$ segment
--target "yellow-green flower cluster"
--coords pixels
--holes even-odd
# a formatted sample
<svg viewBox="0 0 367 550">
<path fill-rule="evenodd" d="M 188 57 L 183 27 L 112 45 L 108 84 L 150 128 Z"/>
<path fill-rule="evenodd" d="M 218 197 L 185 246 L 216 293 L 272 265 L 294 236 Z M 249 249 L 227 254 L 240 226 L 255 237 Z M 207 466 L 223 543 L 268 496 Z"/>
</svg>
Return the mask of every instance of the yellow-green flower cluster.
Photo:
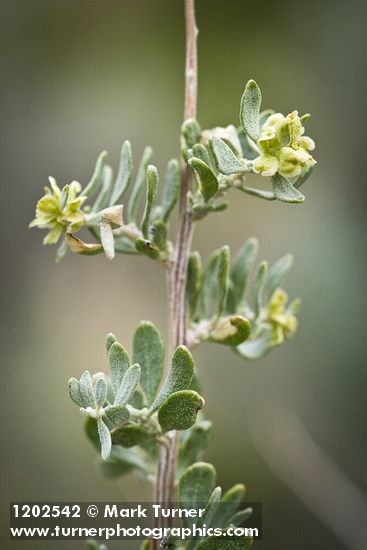
<svg viewBox="0 0 367 550">
<path fill-rule="evenodd" d="M 74 181 L 60 189 L 55 179 L 51 177 L 49 177 L 50 187 L 45 187 L 45 195 L 38 201 L 34 220 L 31 222 L 30 227 L 37 227 L 50 230 L 42 242 L 45 244 L 53 244 L 57 242 L 60 236 L 66 227 L 72 225 L 73 231 L 79 228 L 83 225 L 84 219 L 84 215 L 80 208 L 87 197 L 79 196 L 81 190 L 81 186 L 78 182 Z"/>
<path fill-rule="evenodd" d="M 253 161 L 253 168 L 254 172 L 263 176 L 269 177 L 274 175 L 278 172 L 282 177 L 291 178 L 298 176 L 304 168 L 313 166 L 316 162 L 309 152 L 315 148 L 315 142 L 310 138 L 303 135 L 305 130 L 302 124 L 302 120 L 308 116 L 300 118 L 296 110 L 286 116 L 280 113 L 276 113 L 268 117 L 261 129 L 260 135 L 257 144 L 261 154 Z"/>
<path fill-rule="evenodd" d="M 279 287 L 273 294 L 268 304 L 267 311 L 267 320 L 272 324 L 272 334 L 271 341 L 273 346 L 280 345 L 286 339 L 287 339 L 294 333 L 295 333 L 298 327 L 298 321 L 294 313 L 299 304 L 299 299 L 294 300 L 287 308 L 288 298 L 286 292 Z"/>
</svg>

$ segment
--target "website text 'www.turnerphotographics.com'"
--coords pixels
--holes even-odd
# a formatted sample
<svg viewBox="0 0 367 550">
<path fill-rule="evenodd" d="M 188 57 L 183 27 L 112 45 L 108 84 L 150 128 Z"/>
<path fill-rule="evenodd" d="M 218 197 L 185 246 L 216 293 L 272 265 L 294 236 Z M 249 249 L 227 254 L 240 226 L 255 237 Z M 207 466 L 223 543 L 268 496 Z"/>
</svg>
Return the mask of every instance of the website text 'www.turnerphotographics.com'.
<svg viewBox="0 0 367 550">
<path fill-rule="evenodd" d="M 29 540 L 73 540 L 95 538 L 101 540 L 141 540 L 146 539 L 167 540 L 171 537 L 180 540 L 200 539 L 210 537 L 238 539 L 245 538 L 261 539 L 261 504 L 257 502 L 244 502 L 240 513 L 236 513 L 237 509 L 233 502 L 220 503 L 214 515 L 209 514 L 204 505 L 197 503 L 193 505 L 179 504 L 167 507 L 157 503 L 23 503 L 10 503 L 10 526 L 9 533 L 10 539 Z M 166 522 L 170 522 L 169 528 Z"/>
</svg>

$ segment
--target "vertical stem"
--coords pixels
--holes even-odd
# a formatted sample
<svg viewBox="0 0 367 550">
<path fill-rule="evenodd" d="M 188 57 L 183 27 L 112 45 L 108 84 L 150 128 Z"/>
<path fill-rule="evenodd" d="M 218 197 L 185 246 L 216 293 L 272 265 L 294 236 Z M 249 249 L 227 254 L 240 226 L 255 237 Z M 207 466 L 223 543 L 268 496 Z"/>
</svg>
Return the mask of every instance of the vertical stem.
<svg viewBox="0 0 367 550">
<path fill-rule="evenodd" d="M 169 329 L 168 356 L 170 357 L 174 349 L 181 344 L 186 344 L 186 311 L 185 294 L 188 259 L 190 254 L 193 231 L 193 225 L 192 214 L 188 205 L 187 197 L 192 185 L 192 175 L 187 165 L 182 164 L 182 176 L 179 225 L 175 250 L 175 256 L 168 276 L 168 305 L 169 313 L 168 317 Z M 185 6 L 186 50 L 185 81 L 185 96 L 184 119 L 196 118 L 197 104 L 197 84 L 198 80 L 197 61 L 197 38 L 198 32 L 195 15 L 195 0 L 184 0 Z M 169 432 L 167 436 L 167 444 L 160 445 L 159 451 L 155 500 L 169 507 L 175 499 L 176 466 L 179 435 L 177 432 Z M 169 527 L 169 519 L 158 518 L 157 527 Z M 153 541 L 152 550 L 157 550 L 159 546 L 159 541 Z"/>
</svg>

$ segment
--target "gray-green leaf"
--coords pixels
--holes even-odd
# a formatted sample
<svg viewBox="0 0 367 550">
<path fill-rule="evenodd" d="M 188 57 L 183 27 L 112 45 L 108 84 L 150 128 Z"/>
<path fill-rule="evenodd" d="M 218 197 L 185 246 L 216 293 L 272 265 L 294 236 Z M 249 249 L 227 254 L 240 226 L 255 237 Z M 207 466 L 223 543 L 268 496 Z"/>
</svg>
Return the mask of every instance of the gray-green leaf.
<svg viewBox="0 0 367 550">
<path fill-rule="evenodd" d="M 73 377 L 69 379 L 68 384 L 69 394 L 70 398 L 74 403 L 80 407 L 85 407 L 87 406 L 82 395 L 79 382 L 76 378 Z"/>
<path fill-rule="evenodd" d="M 107 460 L 110 456 L 112 444 L 110 431 L 101 418 L 97 418 L 97 423 L 98 433 L 101 445 L 101 454 L 102 460 Z"/>
<path fill-rule="evenodd" d="M 305 199 L 304 195 L 297 190 L 287 179 L 283 177 L 276 173 L 272 178 L 272 184 L 273 192 L 276 198 L 281 201 L 291 203 L 302 203 Z"/>
<path fill-rule="evenodd" d="M 288 274 L 293 264 L 293 257 L 291 254 L 287 254 L 275 262 L 269 271 L 266 282 L 264 288 L 264 298 L 266 302 L 268 302 L 275 290 L 282 285 Z"/>
<path fill-rule="evenodd" d="M 147 146 L 144 150 L 142 156 L 139 166 L 136 178 L 131 194 L 127 208 L 127 218 L 128 222 L 136 222 L 139 204 L 140 196 L 145 183 L 147 168 L 151 160 L 153 155 L 153 151 L 151 147 Z"/>
<path fill-rule="evenodd" d="M 106 417 L 114 426 L 119 426 L 128 422 L 130 418 L 130 414 L 127 408 L 123 405 L 111 405 L 105 408 L 105 413 Z"/>
<path fill-rule="evenodd" d="M 162 210 L 161 215 L 163 220 L 166 222 L 175 206 L 179 196 L 180 190 L 180 169 L 179 162 L 175 159 L 171 159 L 168 163 L 166 173 L 163 193 L 162 200 Z"/>
<path fill-rule="evenodd" d="M 110 193 L 112 188 L 113 176 L 113 171 L 111 167 L 107 165 L 103 166 L 102 182 L 102 186 L 99 194 L 92 208 L 92 212 L 98 212 L 108 206 Z"/>
<path fill-rule="evenodd" d="M 80 388 L 81 394 L 86 405 L 86 406 L 95 407 L 95 401 L 93 387 L 92 378 L 90 373 L 87 369 L 82 375 L 80 379 Z"/>
<path fill-rule="evenodd" d="M 156 167 L 150 164 L 147 169 L 147 182 L 146 199 L 146 203 L 141 225 L 142 232 L 145 238 L 148 238 L 148 233 L 151 215 L 152 208 L 155 202 L 156 198 L 158 182 L 159 180 L 158 171 Z"/>
<path fill-rule="evenodd" d="M 223 311 L 227 294 L 228 288 L 229 258 L 229 247 L 225 245 L 221 249 L 214 251 L 208 260 L 204 269 L 202 283 L 200 298 L 200 314 L 202 318 L 210 318 L 213 314 L 219 317 Z"/>
<path fill-rule="evenodd" d="M 127 139 L 123 144 L 121 149 L 120 158 L 119 168 L 118 172 L 112 193 L 110 201 L 111 206 L 116 204 L 119 202 L 126 191 L 131 181 L 133 167 L 133 163 L 131 145 Z"/>
<path fill-rule="evenodd" d="M 181 469 L 185 469 L 193 463 L 201 459 L 210 442 L 212 435 L 212 423 L 207 420 L 200 420 L 189 430 L 183 433 L 179 454 L 179 464 Z"/>
<path fill-rule="evenodd" d="M 112 440 L 114 444 L 119 444 L 125 447 L 129 448 L 139 444 L 148 439 L 152 438 L 155 434 L 151 432 L 148 428 L 142 425 L 132 425 L 129 424 L 116 428 L 111 432 Z"/>
<path fill-rule="evenodd" d="M 210 143 L 212 150 L 216 163 L 218 169 L 222 174 L 229 175 L 247 172 L 248 168 L 238 159 L 232 150 L 221 138 L 213 137 Z"/>
<path fill-rule="evenodd" d="M 119 389 L 124 376 L 130 365 L 129 357 L 127 352 L 121 344 L 115 341 L 111 344 L 108 355 L 108 364 L 110 372 L 112 386 L 115 396 Z"/>
<path fill-rule="evenodd" d="M 228 521 L 237 511 L 241 505 L 245 495 L 246 489 L 243 484 L 236 484 L 223 495 L 220 506 L 219 506 L 213 522 L 216 527 L 222 528 L 226 527 Z"/>
<path fill-rule="evenodd" d="M 217 179 L 215 175 L 209 167 L 201 160 L 197 158 L 193 157 L 188 161 L 189 166 L 191 167 L 195 174 L 196 179 L 201 193 L 203 197 L 205 202 L 206 202 L 215 195 L 218 190 L 218 183 Z"/>
<path fill-rule="evenodd" d="M 188 306 L 190 319 L 195 319 L 195 315 L 197 303 L 199 296 L 201 287 L 202 279 L 202 267 L 200 253 L 196 251 L 191 254 L 189 259 L 188 266 L 186 288 L 186 295 Z"/>
<path fill-rule="evenodd" d="M 245 90 L 241 99 L 240 110 L 240 121 L 244 130 L 251 139 L 255 142 L 259 139 L 259 115 L 261 103 L 261 94 L 260 89 L 254 80 L 249 80 L 246 85 Z"/>
<path fill-rule="evenodd" d="M 119 389 L 117 393 L 115 398 L 114 405 L 119 405 L 123 406 L 127 404 L 131 398 L 139 382 L 141 374 L 141 369 L 139 364 L 134 364 L 127 370 L 124 376 Z"/>
<path fill-rule="evenodd" d="M 98 378 L 95 388 L 95 402 L 97 407 L 103 407 L 104 404 L 106 400 L 107 394 L 107 385 L 104 379 L 102 378 Z"/>
<path fill-rule="evenodd" d="M 257 256 L 259 245 L 257 239 L 253 238 L 249 238 L 240 249 L 235 259 L 234 265 L 233 265 L 230 276 L 232 284 L 230 285 L 227 302 L 227 308 L 230 313 L 235 313 L 243 300 L 246 289 L 248 278 Z"/>
<path fill-rule="evenodd" d="M 93 175 L 92 175 L 91 179 L 87 185 L 83 190 L 81 194 L 82 195 L 87 197 L 91 197 L 93 195 L 97 188 L 101 186 L 103 181 L 103 173 L 107 158 L 107 151 L 102 151 L 99 156 L 96 163 Z"/>
<path fill-rule="evenodd" d="M 204 406 L 205 402 L 203 398 L 196 392 L 191 390 L 183 390 L 171 394 L 164 402 L 158 410 L 158 419 L 163 431 L 165 432 L 173 430 L 185 430 L 191 427 L 195 422 L 198 411 Z"/>
<path fill-rule="evenodd" d="M 214 466 L 208 463 L 202 462 L 197 462 L 190 466 L 183 474 L 180 479 L 178 489 L 178 498 L 179 502 L 182 507 L 189 507 L 193 505 L 207 503 L 215 487 L 216 477 L 216 472 Z"/>
<path fill-rule="evenodd" d="M 153 412 L 158 409 L 167 398 L 168 396 L 177 391 L 189 389 L 194 375 L 195 368 L 194 361 L 190 352 L 185 346 L 179 346 L 175 351 L 171 363 L 171 367 L 167 377 L 161 389 L 150 410 Z"/>
<path fill-rule="evenodd" d="M 221 318 L 219 322 L 211 332 L 210 335 L 209 340 L 223 345 L 236 346 L 240 345 L 243 342 L 248 339 L 251 331 L 251 323 L 245 318 L 238 315 L 234 315 Z"/>
<path fill-rule="evenodd" d="M 268 265 L 266 261 L 264 261 L 259 265 L 253 284 L 252 295 L 255 317 L 259 314 L 262 303 L 262 291 L 264 286 L 267 273 L 268 269 Z"/>
<path fill-rule="evenodd" d="M 164 351 L 162 339 L 160 334 L 156 327 L 151 322 L 142 322 L 135 332 L 133 340 L 133 361 L 137 363 L 141 366 L 141 385 L 149 404 L 151 404 L 156 394 L 162 378 L 164 362 Z"/>
</svg>

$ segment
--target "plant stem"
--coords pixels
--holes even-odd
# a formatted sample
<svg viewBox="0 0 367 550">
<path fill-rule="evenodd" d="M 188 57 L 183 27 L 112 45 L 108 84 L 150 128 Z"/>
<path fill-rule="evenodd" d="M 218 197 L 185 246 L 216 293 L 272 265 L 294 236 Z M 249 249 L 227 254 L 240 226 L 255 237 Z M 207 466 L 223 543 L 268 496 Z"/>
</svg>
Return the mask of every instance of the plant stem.
<svg viewBox="0 0 367 550">
<path fill-rule="evenodd" d="M 187 342 L 186 309 L 185 296 L 187 268 L 191 247 L 193 231 L 193 224 L 192 213 L 188 204 L 187 198 L 192 186 L 192 175 L 186 163 L 182 165 L 182 177 L 179 226 L 176 243 L 174 259 L 168 277 L 168 318 L 169 330 L 168 357 L 170 357 L 176 347 Z M 195 15 L 195 0 L 185 0 L 186 54 L 185 79 L 185 97 L 184 120 L 191 118 L 196 118 L 197 102 L 197 83 L 198 79 L 197 62 L 197 38 L 198 32 Z M 179 434 L 171 431 L 168 435 L 168 444 L 160 446 L 159 451 L 156 490 L 155 497 L 156 501 L 168 507 L 175 501 L 176 468 Z M 168 527 L 170 520 L 161 518 L 156 524 L 160 527 Z M 159 542 L 153 540 L 153 550 L 159 549 Z"/>
</svg>

